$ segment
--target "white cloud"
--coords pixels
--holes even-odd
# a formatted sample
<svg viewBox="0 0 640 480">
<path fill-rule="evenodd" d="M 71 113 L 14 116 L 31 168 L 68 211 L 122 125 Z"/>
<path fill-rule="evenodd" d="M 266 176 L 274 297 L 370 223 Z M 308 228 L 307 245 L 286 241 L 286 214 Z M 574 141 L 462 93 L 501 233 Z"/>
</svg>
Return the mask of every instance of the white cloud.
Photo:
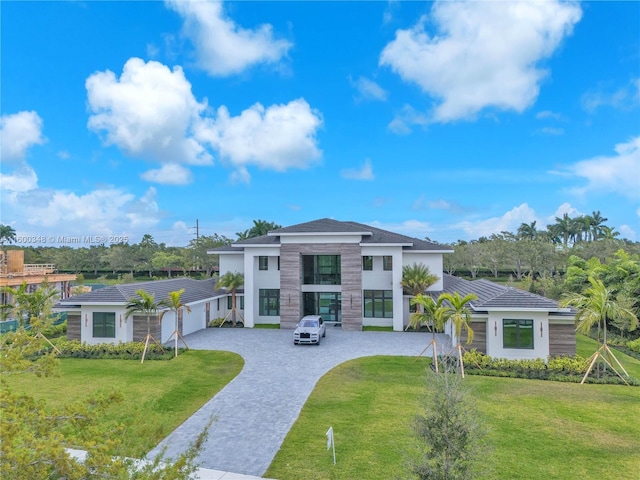
<svg viewBox="0 0 640 480">
<path fill-rule="evenodd" d="M 640 78 L 636 78 L 624 86 L 614 89 L 608 88 L 604 85 L 600 85 L 596 88 L 584 94 L 581 100 L 582 106 L 588 113 L 593 113 L 598 109 L 605 106 L 611 107 L 616 109 L 627 110 L 640 105 Z"/>
<path fill-rule="evenodd" d="M 564 130 L 563 128 L 551 127 L 544 127 L 539 130 L 542 134 L 557 136 L 562 135 L 564 134 Z"/>
<path fill-rule="evenodd" d="M 430 18 L 423 16 L 412 29 L 396 31 L 396 38 L 383 49 L 379 61 L 380 65 L 388 66 L 406 81 L 415 83 L 438 102 L 432 114 L 432 122 L 447 122 L 463 119 L 472 119 L 482 110 L 489 107 L 520 112 L 534 103 L 538 95 L 541 81 L 548 73 L 537 65 L 553 54 L 565 36 L 571 34 L 573 26 L 580 20 L 582 13 L 578 3 L 551 1 L 529 2 L 478 2 L 474 1 L 454 2 L 439 1 L 433 4 Z M 431 35 L 425 30 L 428 24 L 435 24 L 438 32 Z"/>
<path fill-rule="evenodd" d="M 34 111 L 22 111 L 15 114 L 3 115 L 0 119 L 0 156 L 3 162 L 21 162 L 25 159 L 27 150 L 35 145 L 40 145 L 44 143 L 45 139 L 42 135 L 42 128 L 43 122 L 39 115 Z"/>
<path fill-rule="evenodd" d="M 368 157 L 364 162 L 360 168 L 353 168 L 345 169 L 341 170 L 341 176 L 346 179 L 357 180 L 373 180 L 375 177 L 371 161 Z"/>
<path fill-rule="evenodd" d="M 559 206 L 556 210 L 554 214 L 547 218 L 548 223 L 555 223 L 555 218 L 562 218 L 566 213 L 570 217 L 574 217 L 582 215 L 579 210 L 578 210 L 569 203 L 565 202 Z"/>
<path fill-rule="evenodd" d="M 9 192 L 25 192 L 37 188 L 38 178 L 33 168 L 25 163 L 14 169 L 9 173 L 0 173 L 0 189 Z"/>
<path fill-rule="evenodd" d="M 572 188 L 572 192 L 578 195 L 583 195 L 594 192 L 609 193 L 615 193 L 633 199 L 640 198 L 639 180 L 640 176 L 640 135 L 625 143 L 617 144 L 614 149 L 616 153 L 612 156 L 601 156 L 586 160 L 580 161 L 566 168 L 566 171 L 574 176 L 584 178 L 587 182 L 585 186 Z"/>
<path fill-rule="evenodd" d="M 319 112 L 315 110 L 303 99 L 298 99 L 285 104 L 273 105 L 266 108 L 258 103 L 243 111 L 237 116 L 231 116 L 227 108 L 223 106 L 219 108 L 215 119 L 207 119 L 200 124 L 197 132 L 198 138 L 218 151 L 222 159 L 238 169 L 235 180 L 247 183 L 249 175 L 245 166 L 254 165 L 260 168 L 281 171 L 285 171 L 291 168 L 307 168 L 321 157 L 321 152 L 317 147 L 316 132 L 322 124 L 322 118 Z"/>
<path fill-rule="evenodd" d="M 469 221 L 460 222 L 452 227 L 456 229 L 461 229 L 472 238 L 478 238 L 482 236 L 489 236 L 494 233 L 499 233 L 503 231 L 515 232 L 522 223 L 530 223 L 538 220 L 534 210 L 528 204 L 524 203 L 510 210 L 500 217 L 493 217 L 486 219 L 473 222 Z"/>
<path fill-rule="evenodd" d="M 387 128 L 394 133 L 401 135 L 405 135 L 411 133 L 412 129 L 412 126 L 423 126 L 428 123 L 428 119 L 426 115 L 415 110 L 412 106 L 405 104 L 402 109 L 389 124 Z"/>
<path fill-rule="evenodd" d="M 277 63 L 284 57 L 292 46 L 291 42 L 280 39 L 274 39 L 272 26 L 268 24 L 262 25 L 254 30 L 242 28 L 224 14 L 222 2 L 216 1 L 196 1 L 170 0 L 165 3 L 171 9 L 175 11 L 184 19 L 183 32 L 191 41 L 195 48 L 199 66 L 212 76 L 223 76 L 237 74 L 254 65 L 264 63 Z"/>
<path fill-rule="evenodd" d="M 154 183 L 174 185 L 185 185 L 191 183 L 192 177 L 191 171 L 184 167 L 178 164 L 163 164 L 160 169 L 154 169 L 144 172 L 141 176 L 142 179 Z"/>
<path fill-rule="evenodd" d="M 356 89 L 357 93 L 355 97 L 356 101 L 364 101 L 368 100 L 381 101 L 385 101 L 388 96 L 388 92 L 375 82 L 365 77 L 360 76 L 356 81 L 349 77 L 349 81 L 352 87 Z"/>
<path fill-rule="evenodd" d="M 564 120 L 564 116 L 562 114 L 547 110 L 543 111 L 541 111 L 536 114 L 535 118 L 541 120 L 545 119 L 558 120 Z"/>
<path fill-rule="evenodd" d="M 36 189 L 11 196 L 3 195 L 3 202 L 9 216 L 22 219 L 26 228 L 31 228 L 29 232 L 19 232 L 23 234 L 63 236 L 80 235 L 106 235 L 155 226 L 159 220 L 159 211 L 156 199 L 156 190 L 151 186 L 140 199 L 122 189 L 111 186 L 105 186 L 83 194 L 60 190 Z"/>
<path fill-rule="evenodd" d="M 631 240 L 635 240 L 636 238 L 636 231 L 631 227 L 628 225 L 624 224 L 619 226 L 617 230 L 621 233 L 620 238 L 625 238 Z"/>
<path fill-rule="evenodd" d="M 172 70 L 159 62 L 151 61 L 147 63 L 138 58 L 131 58 L 126 62 L 119 80 L 110 70 L 95 73 L 86 80 L 88 103 L 92 113 L 87 126 L 92 130 L 105 135 L 105 143 L 115 145 L 128 155 L 164 164 L 208 165 L 212 163 L 212 157 L 192 135 L 193 122 L 198 121 L 205 106 L 197 102 L 191 92 L 191 86 L 180 67 L 176 67 Z M 148 173 L 147 177 L 162 180 L 167 178 L 156 173 Z"/>
</svg>

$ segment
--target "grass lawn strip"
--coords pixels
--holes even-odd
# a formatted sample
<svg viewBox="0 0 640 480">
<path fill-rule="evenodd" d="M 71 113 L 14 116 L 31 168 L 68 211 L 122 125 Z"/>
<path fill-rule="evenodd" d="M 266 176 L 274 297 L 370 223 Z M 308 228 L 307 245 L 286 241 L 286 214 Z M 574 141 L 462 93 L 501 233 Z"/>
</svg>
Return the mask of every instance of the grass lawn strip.
<svg viewBox="0 0 640 480">
<path fill-rule="evenodd" d="M 234 353 L 190 350 L 169 361 L 149 361 L 142 364 L 135 360 L 60 359 L 59 376 L 46 378 L 38 378 L 32 375 L 5 376 L 5 380 L 16 393 L 23 393 L 45 401 L 52 406 L 61 405 L 65 402 L 84 399 L 98 392 L 118 391 L 124 396 L 124 400 L 108 408 L 99 421 L 107 425 L 125 424 L 127 430 L 123 439 L 129 456 L 140 458 L 153 448 L 165 437 L 217 393 L 242 370 L 244 362 L 240 356 Z"/>
<path fill-rule="evenodd" d="M 484 478 L 530 479 L 535 478 L 556 479 L 579 478 L 583 480 L 636 478 L 640 465 L 640 388 L 615 385 L 585 385 L 547 381 L 473 376 L 465 379 L 471 390 L 489 433 L 487 440 L 492 451 L 487 457 L 488 470 Z M 348 362 L 335 368 L 320 380 L 266 474 L 270 478 L 303 479 L 341 479 L 360 478 L 375 479 L 406 478 L 406 461 L 414 445 L 411 425 L 418 408 L 428 360 L 396 357 L 369 357 Z M 332 465 L 331 453 L 327 451 L 325 433 L 329 426 L 334 427 L 338 465 Z M 640 377 L 640 361 L 621 354 L 619 359 L 632 376 Z M 587 337 L 578 336 L 578 353 L 588 358 L 597 345 Z"/>
</svg>

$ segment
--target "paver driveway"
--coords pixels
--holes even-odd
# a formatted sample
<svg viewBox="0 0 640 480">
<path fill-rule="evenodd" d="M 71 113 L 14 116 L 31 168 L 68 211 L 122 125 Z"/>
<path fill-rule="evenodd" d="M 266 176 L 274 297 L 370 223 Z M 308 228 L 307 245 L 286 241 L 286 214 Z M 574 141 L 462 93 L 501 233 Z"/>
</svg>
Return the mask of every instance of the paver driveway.
<svg viewBox="0 0 640 480">
<path fill-rule="evenodd" d="M 237 377 L 149 453 L 148 458 L 156 456 L 164 446 L 169 458 L 179 455 L 193 442 L 212 416 L 216 419 L 209 430 L 209 438 L 201 450 L 198 460 L 202 467 L 250 475 L 263 476 L 318 380 L 332 368 L 350 359 L 376 355 L 417 356 L 431 340 L 431 334 L 395 332 L 349 332 L 329 326 L 320 346 L 294 346 L 292 330 L 242 329 L 209 328 L 184 337 L 191 349 L 224 350 L 240 354 L 245 360 L 244 368 Z M 437 334 L 438 350 L 445 352 L 451 348 L 449 335 Z M 424 355 L 431 355 L 429 349 Z"/>
</svg>

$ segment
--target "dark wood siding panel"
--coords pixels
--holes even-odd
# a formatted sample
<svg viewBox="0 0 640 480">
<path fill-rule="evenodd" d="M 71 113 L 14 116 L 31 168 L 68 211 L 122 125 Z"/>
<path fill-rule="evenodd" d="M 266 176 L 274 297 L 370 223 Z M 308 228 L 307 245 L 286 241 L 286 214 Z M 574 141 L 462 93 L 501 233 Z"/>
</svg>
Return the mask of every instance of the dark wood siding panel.
<svg viewBox="0 0 640 480">
<path fill-rule="evenodd" d="M 81 314 L 77 313 L 72 314 L 68 313 L 67 316 L 67 340 L 76 340 L 81 341 Z"/>
<path fill-rule="evenodd" d="M 141 342 L 145 340 L 147 333 L 147 317 L 143 315 L 135 315 L 127 321 L 133 321 L 133 341 Z M 150 316 L 150 333 L 157 341 L 161 341 L 161 327 L 158 323 L 158 319 L 157 316 Z"/>
<path fill-rule="evenodd" d="M 341 255 L 341 285 L 337 285 L 336 290 L 341 290 L 342 300 L 342 325 L 344 330 L 362 330 L 362 292 L 361 249 L 358 244 L 283 244 L 281 247 L 280 266 L 280 328 L 295 328 L 300 319 L 302 311 L 301 298 L 301 255 L 336 254 Z"/>
<path fill-rule="evenodd" d="M 472 322 L 471 327 L 474 333 L 474 337 L 473 342 L 469 345 L 464 345 L 465 349 L 470 350 L 475 348 L 478 351 L 486 354 L 487 350 L 486 346 L 487 328 L 487 321 L 482 321 L 480 322 Z M 463 330 L 463 338 L 467 339 L 466 338 Z"/>
<path fill-rule="evenodd" d="M 572 324 L 549 324 L 549 356 L 568 355 L 576 355 L 576 339 L 575 326 Z"/>
</svg>

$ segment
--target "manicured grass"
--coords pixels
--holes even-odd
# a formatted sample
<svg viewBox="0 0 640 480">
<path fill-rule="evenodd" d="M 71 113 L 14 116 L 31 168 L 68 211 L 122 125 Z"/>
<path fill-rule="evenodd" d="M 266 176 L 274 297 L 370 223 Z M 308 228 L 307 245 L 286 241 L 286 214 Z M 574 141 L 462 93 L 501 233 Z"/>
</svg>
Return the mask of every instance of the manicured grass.
<svg viewBox="0 0 640 480">
<path fill-rule="evenodd" d="M 488 472 L 483 478 L 490 479 L 628 479 L 637 478 L 640 466 L 640 388 L 614 385 L 583 385 L 545 381 L 469 376 L 464 380 L 471 390 L 478 410 L 489 431 L 487 440 L 491 453 L 486 457 Z M 266 474 L 270 478 L 303 479 L 349 479 L 354 478 L 383 479 L 407 477 L 407 458 L 414 444 L 411 425 L 419 406 L 429 360 L 397 357 L 369 357 L 348 362 L 333 369 L 320 380 Z M 327 451 L 325 432 L 332 425 L 335 433 L 337 465 L 332 465 L 332 453 Z M 640 371 L 640 361 L 620 354 L 619 359 L 633 377 Z M 588 356 L 595 350 L 595 343 L 583 337 L 578 342 L 578 354 Z"/>
<path fill-rule="evenodd" d="M 171 360 L 146 361 L 142 364 L 134 360 L 60 359 L 59 376 L 46 378 L 38 378 L 32 375 L 4 376 L 6 380 L 15 393 L 26 393 L 38 399 L 45 399 L 48 405 L 59 406 L 66 402 L 84 399 L 98 392 L 118 391 L 124 396 L 123 401 L 109 407 L 100 420 L 106 425 L 124 424 L 127 428 L 123 441 L 129 456 L 141 457 L 154 447 L 165 437 L 218 392 L 241 371 L 244 362 L 239 355 L 229 352 L 219 352 L 190 350 Z"/>
<path fill-rule="evenodd" d="M 256 324 L 255 323 L 254 328 L 261 329 L 280 329 L 280 324 Z"/>
<path fill-rule="evenodd" d="M 390 332 L 393 331 L 393 327 L 385 326 L 365 326 L 361 328 L 364 331 L 386 331 Z"/>
</svg>

